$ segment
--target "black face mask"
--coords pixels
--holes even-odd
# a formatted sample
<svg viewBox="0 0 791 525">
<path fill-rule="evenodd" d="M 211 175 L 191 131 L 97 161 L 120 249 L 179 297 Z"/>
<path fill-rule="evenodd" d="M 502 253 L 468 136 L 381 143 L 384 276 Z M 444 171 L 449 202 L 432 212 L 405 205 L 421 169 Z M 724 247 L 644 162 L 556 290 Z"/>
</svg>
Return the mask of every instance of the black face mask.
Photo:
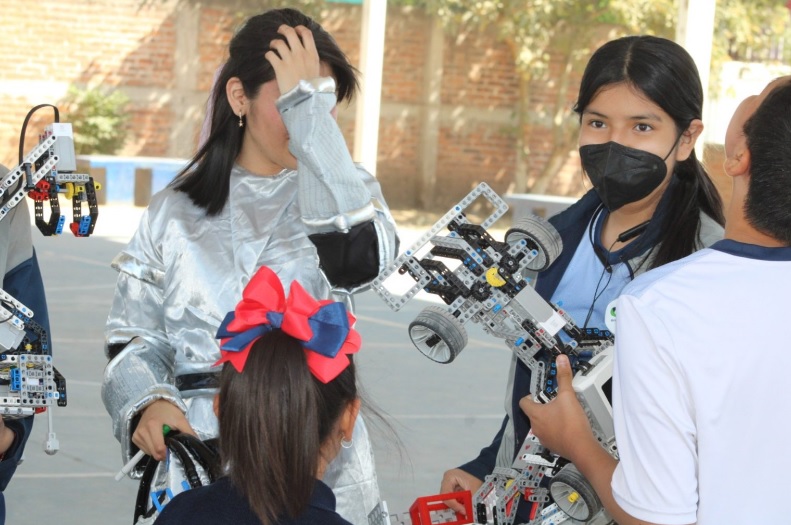
<svg viewBox="0 0 791 525">
<path fill-rule="evenodd" d="M 675 143 L 665 159 L 649 152 L 624 146 L 615 142 L 609 142 L 602 144 L 583 145 L 579 150 L 582 166 L 591 181 L 596 192 L 608 210 L 612 212 L 625 205 L 643 199 L 660 186 L 667 173 L 665 161 L 675 147 Z"/>
</svg>

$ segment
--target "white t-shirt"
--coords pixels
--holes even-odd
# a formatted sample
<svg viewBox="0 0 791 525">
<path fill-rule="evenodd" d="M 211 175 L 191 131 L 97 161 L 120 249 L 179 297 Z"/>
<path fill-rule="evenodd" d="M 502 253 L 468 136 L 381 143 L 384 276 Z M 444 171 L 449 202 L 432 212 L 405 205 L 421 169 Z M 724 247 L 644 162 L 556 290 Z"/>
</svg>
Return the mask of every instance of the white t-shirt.
<svg viewBox="0 0 791 525">
<path fill-rule="evenodd" d="M 791 523 L 788 499 L 791 489 L 791 394 L 788 389 L 791 353 L 788 330 L 791 325 L 791 248 L 766 248 L 725 240 L 679 261 L 661 267 L 635 279 L 619 297 L 613 401 L 614 420 L 620 460 L 612 479 L 613 495 L 621 507 L 636 518 L 663 524 L 689 524 L 710 525 Z"/>
</svg>

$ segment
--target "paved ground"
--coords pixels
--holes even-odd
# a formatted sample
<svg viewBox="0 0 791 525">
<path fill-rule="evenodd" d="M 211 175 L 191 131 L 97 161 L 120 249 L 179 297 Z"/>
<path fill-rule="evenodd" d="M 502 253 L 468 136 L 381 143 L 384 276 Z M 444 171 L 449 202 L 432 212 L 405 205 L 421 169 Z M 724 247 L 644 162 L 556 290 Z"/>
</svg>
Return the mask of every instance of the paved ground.
<svg viewBox="0 0 791 525">
<path fill-rule="evenodd" d="M 61 525 L 118 525 L 131 523 L 137 486 L 133 480 L 112 481 L 121 464 L 119 447 L 111 433 L 110 422 L 98 394 L 105 361 L 103 354 L 103 328 L 114 288 L 115 274 L 108 264 L 136 228 L 141 209 L 128 207 L 109 206 L 102 208 L 94 237 L 83 240 L 66 235 L 45 239 L 35 229 L 34 236 L 48 295 L 56 366 L 67 379 L 70 406 L 55 410 L 55 429 L 62 450 L 50 458 L 41 450 L 46 434 L 46 418 L 38 419 L 26 451 L 26 458 L 5 493 L 9 524 L 57 523 Z M 391 512 L 405 512 L 416 497 L 436 493 L 443 471 L 473 457 L 499 427 L 509 354 L 505 345 L 477 330 L 469 330 L 469 346 L 452 365 L 437 365 L 419 354 L 408 339 L 407 325 L 428 302 L 415 298 L 399 312 L 393 312 L 374 294 L 369 292 L 357 297 L 357 311 L 364 347 L 358 358 L 359 374 L 368 399 L 375 403 L 395 432 L 385 427 L 373 430 L 380 485 Z M 424 232 L 404 229 L 402 249 Z"/>
</svg>

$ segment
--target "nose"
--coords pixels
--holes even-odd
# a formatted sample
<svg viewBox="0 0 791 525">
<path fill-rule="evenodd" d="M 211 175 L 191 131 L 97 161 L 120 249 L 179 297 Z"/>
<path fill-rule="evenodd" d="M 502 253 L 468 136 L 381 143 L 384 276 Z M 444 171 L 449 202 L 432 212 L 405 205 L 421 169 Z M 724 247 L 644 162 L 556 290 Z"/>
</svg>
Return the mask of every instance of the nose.
<svg viewBox="0 0 791 525">
<path fill-rule="evenodd" d="M 613 129 L 609 134 L 608 141 L 612 141 L 624 146 L 628 146 L 628 141 L 627 132 L 622 128 L 617 129 Z"/>
</svg>

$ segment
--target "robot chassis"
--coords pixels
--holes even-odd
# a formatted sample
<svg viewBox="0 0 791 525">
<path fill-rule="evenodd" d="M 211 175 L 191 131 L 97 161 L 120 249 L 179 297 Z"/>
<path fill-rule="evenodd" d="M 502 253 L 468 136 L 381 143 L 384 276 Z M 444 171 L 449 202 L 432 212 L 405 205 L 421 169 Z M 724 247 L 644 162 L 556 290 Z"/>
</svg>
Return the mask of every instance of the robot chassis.
<svg viewBox="0 0 791 525">
<path fill-rule="evenodd" d="M 56 122 L 46 127 L 38 145 L 22 159 L 19 165 L 0 180 L 0 220 L 4 219 L 12 209 L 27 195 L 34 200 L 35 223 L 44 236 L 61 234 L 66 219 L 60 212 L 58 194 L 63 193 L 72 200 L 74 216 L 69 228 L 76 237 L 87 237 L 93 232 L 98 214 L 98 209 L 95 191 L 99 187 L 89 175 L 76 173 L 76 164 L 71 124 L 57 122 L 58 111 L 55 107 Z M 0 415 L 5 419 L 20 418 L 47 411 L 48 415 L 48 437 L 44 444 L 46 454 L 55 454 L 60 446 L 53 429 L 52 411 L 46 409 L 56 404 L 61 407 L 67 405 L 66 380 L 52 364 L 51 350 L 47 333 L 33 318 L 34 314 L 29 308 L 4 291 L 0 289 Z M 44 202 L 49 204 L 51 211 L 48 221 L 44 217 Z M 88 215 L 82 216 L 83 203 L 88 205 Z"/>
<path fill-rule="evenodd" d="M 556 396 L 556 356 L 568 354 L 574 373 L 573 386 L 602 447 L 617 458 L 609 394 L 612 372 L 612 333 L 596 329 L 580 329 L 564 310 L 545 301 L 530 285 L 532 277 L 552 264 L 562 251 L 562 240 L 552 225 L 538 216 L 524 217 L 505 233 L 505 242 L 496 241 L 486 232 L 509 208 L 486 183 L 481 183 L 373 281 L 373 290 L 396 312 L 421 290 L 439 296 L 447 306 L 430 306 L 424 309 L 409 326 L 410 339 L 422 354 L 439 363 L 451 363 L 467 344 L 466 322 L 478 323 L 488 334 L 504 340 L 514 353 L 532 372 L 530 392 L 537 401 L 545 402 Z M 545 449 L 531 431 L 510 468 L 497 467 L 472 497 L 470 518 L 462 519 L 444 506 L 431 506 L 430 501 L 454 499 L 450 493 L 417 500 L 409 515 L 388 515 L 384 503 L 370 514 L 370 525 L 427 525 L 431 523 L 464 523 L 513 525 L 518 505 L 530 504 L 528 525 L 553 525 L 564 523 L 608 524 L 612 522 L 589 483 L 571 463 Z M 464 212 L 481 197 L 487 199 L 495 211 L 480 224 L 471 223 Z M 415 283 L 403 293 L 391 289 L 396 273 L 410 276 Z M 457 265 L 453 270 L 439 258 L 445 258 Z"/>
</svg>

